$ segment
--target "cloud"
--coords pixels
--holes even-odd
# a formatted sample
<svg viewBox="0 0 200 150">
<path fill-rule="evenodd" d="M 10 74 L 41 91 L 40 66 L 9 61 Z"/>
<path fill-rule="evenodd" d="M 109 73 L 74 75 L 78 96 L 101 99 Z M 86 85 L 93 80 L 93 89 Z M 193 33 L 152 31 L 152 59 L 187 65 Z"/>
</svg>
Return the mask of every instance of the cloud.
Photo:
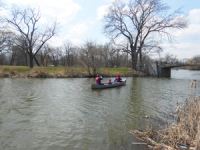
<svg viewBox="0 0 200 150">
<path fill-rule="evenodd" d="M 84 41 L 78 38 L 73 38 L 69 40 L 71 41 L 73 45 L 78 46 L 80 46 L 84 44 Z"/>
<path fill-rule="evenodd" d="M 200 17 L 199 19 L 200 13 L 200 9 L 193 9 L 195 10 L 191 10 L 189 13 L 188 17 L 189 21 L 189 25 L 188 28 L 182 30 L 178 30 L 173 34 L 176 36 L 186 40 L 191 40 L 191 41 L 195 40 L 196 41 L 198 39 L 200 39 Z"/>
<path fill-rule="evenodd" d="M 109 7 L 113 4 L 109 4 L 107 5 L 103 5 L 97 8 L 97 21 L 101 22 L 100 21 L 104 18 L 104 16 L 108 14 L 109 10 Z M 104 43 L 109 43 L 110 41 L 111 40 L 106 37 L 103 37 L 105 38 L 101 38 L 100 40 L 97 40 L 101 42 L 99 43 L 106 44 Z M 116 0 L 106 0 L 110 3 L 112 3 Z M 118 40 L 117 42 L 119 42 Z"/>
<path fill-rule="evenodd" d="M 63 43 L 63 39 L 61 37 L 57 36 L 53 36 L 47 43 L 48 44 L 51 46 L 56 47 L 58 47 L 62 45 Z"/>
<path fill-rule="evenodd" d="M 117 0 L 106 0 L 107 2 L 112 3 L 116 1 Z M 121 0 L 122 2 L 127 3 L 130 1 L 128 0 Z"/>
<path fill-rule="evenodd" d="M 19 6 L 25 6 L 25 7 L 29 5 L 33 7 L 39 7 L 43 18 L 43 15 L 47 16 L 52 19 L 53 18 L 57 20 L 61 25 L 63 25 L 67 23 L 76 17 L 77 12 L 82 8 L 79 4 L 76 3 L 71 0 L 65 0 L 67 1 L 61 0 L 52 1 L 46 0 L 16 0 L 8 0 L 7 3 L 13 5 L 11 4 L 15 4 Z"/>
<path fill-rule="evenodd" d="M 1 8 L 1 17 L 6 17 L 10 14 L 9 13 L 6 8 Z"/>
<path fill-rule="evenodd" d="M 75 37 L 81 36 L 88 31 L 88 26 L 84 23 L 81 23 L 74 25 L 69 28 L 68 35 L 66 35 L 72 37 L 70 36 Z"/>
<path fill-rule="evenodd" d="M 200 19 L 199 14 L 200 16 L 200 9 L 194 9 L 190 11 L 189 14 L 189 18 L 191 23 L 196 24 L 200 24 Z"/>
<path fill-rule="evenodd" d="M 200 53 L 200 52 L 198 53 L 200 45 L 199 43 L 193 44 L 192 44 L 189 42 L 185 43 L 181 43 L 173 45 L 175 47 L 170 47 L 170 45 L 169 44 L 163 45 L 164 49 L 164 53 L 162 53 L 162 57 L 163 56 L 167 53 L 169 53 L 177 56 L 178 59 L 189 59 L 196 55 L 199 55 Z"/>
<path fill-rule="evenodd" d="M 108 14 L 108 9 L 110 5 L 103 5 L 105 6 L 100 6 L 97 10 L 97 19 L 99 20 L 103 19 L 104 15 Z"/>
<path fill-rule="evenodd" d="M 105 37 L 103 38 L 102 38 L 100 42 L 103 44 L 111 42 L 110 41 L 110 39 Z"/>
<path fill-rule="evenodd" d="M 55 47 L 59 47 L 63 45 L 65 41 L 69 41 L 71 43 L 76 46 L 81 46 L 84 42 L 84 41 L 78 38 L 71 38 L 71 36 L 69 40 L 69 37 L 65 37 L 65 39 L 64 39 L 59 36 L 55 36 L 51 38 L 47 43 L 52 46 Z"/>
<path fill-rule="evenodd" d="M 170 44 L 163 45 L 164 51 L 165 54 L 166 52 L 170 53 L 178 56 L 176 57 L 180 59 L 185 58 L 191 58 L 196 55 L 200 54 L 199 50 L 200 48 L 200 17 L 199 19 L 200 13 L 200 9 L 194 9 L 190 11 L 188 15 L 189 23 L 189 24 L 188 28 L 180 30 L 176 30 L 173 34 L 176 38 L 177 36 L 176 41 L 178 43 L 174 43 L 172 46 L 174 47 L 170 47 Z"/>
<path fill-rule="evenodd" d="M 190 24 L 188 28 L 180 31 L 180 30 L 175 33 L 174 35 L 179 38 L 176 39 L 182 42 L 185 42 L 190 41 L 191 44 L 198 42 L 200 42 L 200 24 Z"/>
</svg>

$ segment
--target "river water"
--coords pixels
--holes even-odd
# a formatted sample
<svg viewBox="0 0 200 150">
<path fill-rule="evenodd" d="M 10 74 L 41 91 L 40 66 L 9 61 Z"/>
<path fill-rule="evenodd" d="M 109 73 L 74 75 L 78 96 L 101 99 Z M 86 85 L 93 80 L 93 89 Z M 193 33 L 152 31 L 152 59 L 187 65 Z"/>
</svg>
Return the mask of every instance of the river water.
<svg viewBox="0 0 200 150">
<path fill-rule="evenodd" d="M 136 139 L 129 132 L 131 129 L 144 130 L 148 122 L 153 123 L 159 128 L 165 126 L 167 122 L 173 121 L 174 117 L 168 114 L 175 111 L 177 104 L 183 104 L 185 100 L 193 96 L 199 96 L 200 82 L 200 71 L 176 70 L 172 70 L 172 74 L 171 78 L 132 77 L 126 78 L 128 83 L 124 86 L 110 89 L 98 90 L 93 90 L 89 87 L 94 81 L 94 79 L 81 78 L 49 79 L 40 79 L 18 78 L 14 79 L 8 78 L 0 78 L 0 149 L 5 150 L 104 150 L 141 149 L 132 144 Z M 191 79 L 197 79 L 197 89 L 190 88 Z M 103 81 L 109 80 L 105 77 Z M 148 120 L 144 117 L 149 116 Z"/>
</svg>

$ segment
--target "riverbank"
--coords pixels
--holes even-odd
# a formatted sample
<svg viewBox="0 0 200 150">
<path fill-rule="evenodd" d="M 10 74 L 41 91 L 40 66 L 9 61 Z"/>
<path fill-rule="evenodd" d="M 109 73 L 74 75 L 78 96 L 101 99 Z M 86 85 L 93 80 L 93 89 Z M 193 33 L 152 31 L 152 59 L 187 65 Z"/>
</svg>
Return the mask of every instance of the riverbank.
<svg viewBox="0 0 200 150">
<path fill-rule="evenodd" d="M 143 132 L 136 130 L 131 130 L 130 132 L 136 137 L 141 140 L 147 144 L 149 148 L 157 150 L 159 149 L 166 150 L 182 149 L 199 150 L 200 148 L 200 101 L 200 97 L 196 98 L 193 98 L 189 100 L 186 100 L 185 104 L 182 106 L 178 106 L 175 114 L 177 118 L 175 122 L 168 125 L 165 129 L 160 131 L 156 131 L 151 128 L 148 128 L 147 131 Z"/>
<path fill-rule="evenodd" d="M 87 78 L 94 77 L 91 70 L 89 74 L 86 68 L 76 67 L 55 67 L 51 66 L 45 67 L 35 67 L 31 69 L 27 66 L 0 66 L 0 77 L 15 78 L 23 78 L 27 77 L 32 78 Z M 100 68 L 97 70 L 97 74 L 98 74 L 105 77 L 113 77 L 117 75 L 115 74 L 119 74 L 123 77 L 140 76 L 144 76 L 146 75 L 141 72 L 138 72 L 129 68 Z"/>
</svg>

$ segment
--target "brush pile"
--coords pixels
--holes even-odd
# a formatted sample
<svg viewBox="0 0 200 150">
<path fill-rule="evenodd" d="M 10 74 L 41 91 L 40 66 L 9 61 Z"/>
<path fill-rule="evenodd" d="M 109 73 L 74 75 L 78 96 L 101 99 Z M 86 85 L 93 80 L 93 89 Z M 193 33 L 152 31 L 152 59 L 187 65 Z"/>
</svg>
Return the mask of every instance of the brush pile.
<svg viewBox="0 0 200 150">
<path fill-rule="evenodd" d="M 170 124 L 167 128 L 160 131 L 153 131 L 152 128 L 148 128 L 146 132 L 141 132 L 137 130 L 131 130 L 130 132 L 134 134 L 135 137 L 146 142 L 149 146 L 149 148 L 156 150 L 160 149 L 165 150 L 171 150 L 178 149 L 176 150 L 182 149 L 199 150 L 200 148 L 200 97 L 198 98 L 194 98 L 190 100 L 186 100 L 185 104 L 181 107 L 179 106 L 176 112 L 177 118 L 176 122 Z"/>
</svg>

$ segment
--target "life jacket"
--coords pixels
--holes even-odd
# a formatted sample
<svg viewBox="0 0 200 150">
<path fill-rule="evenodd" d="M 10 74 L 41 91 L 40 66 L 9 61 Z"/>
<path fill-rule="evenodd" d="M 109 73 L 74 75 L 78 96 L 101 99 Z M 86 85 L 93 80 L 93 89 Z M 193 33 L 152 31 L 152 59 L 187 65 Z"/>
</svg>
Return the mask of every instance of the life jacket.
<svg viewBox="0 0 200 150">
<path fill-rule="evenodd" d="M 95 78 L 96 82 L 100 82 L 99 77 L 97 77 Z"/>
<path fill-rule="evenodd" d="M 116 82 L 120 82 L 120 77 L 118 75 L 116 78 Z"/>
<path fill-rule="evenodd" d="M 96 79 L 95 77 L 96 83 L 101 83 L 100 79 L 98 78 L 100 77 L 96 77 Z"/>
<path fill-rule="evenodd" d="M 111 84 L 111 81 L 108 81 L 108 84 Z"/>
</svg>

